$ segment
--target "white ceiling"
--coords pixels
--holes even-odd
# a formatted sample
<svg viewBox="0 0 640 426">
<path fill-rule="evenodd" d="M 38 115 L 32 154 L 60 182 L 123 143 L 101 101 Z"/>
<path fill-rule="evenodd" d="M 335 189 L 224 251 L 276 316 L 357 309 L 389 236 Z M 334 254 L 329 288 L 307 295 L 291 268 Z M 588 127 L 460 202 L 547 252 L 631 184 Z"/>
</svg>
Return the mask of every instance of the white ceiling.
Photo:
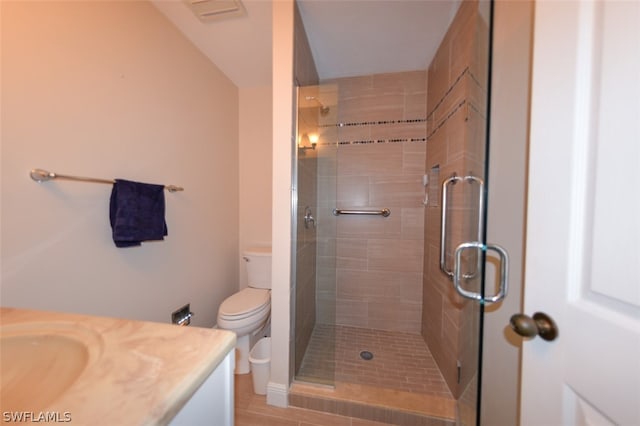
<svg viewBox="0 0 640 426">
<path fill-rule="evenodd" d="M 318 72 L 322 79 L 390 72 L 408 71 L 426 69 L 454 16 L 460 0 L 298 0 L 299 8 L 306 29 Z"/>
<path fill-rule="evenodd" d="M 370 74 L 425 69 L 433 56 L 460 3 L 460 0 L 297 0 L 316 64 L 321 79 Z M 205 23 L 200 21 L 182 0 L 150 0 L 154 5 L 206 55 L 239 87 L 271 85 L 271 35 L 272 21 L 270 0 L 242 0 L 247 12 L 246 16 L 223 19 Z"/>
<path fill-rule="evenodd" d="M 272 23 L 271 0 L 243 0 L 242 2 L 246 10 L 246 16 L 234 17 L 207 22 L 203 22 L 198 19 L 183 0 L 150 0 L 154 5 L 198 48 L 228 77 L 239 87 L 267 86 L 271 84 L 271 67 L 272 45 L 271 33 Z"/>
</svg>

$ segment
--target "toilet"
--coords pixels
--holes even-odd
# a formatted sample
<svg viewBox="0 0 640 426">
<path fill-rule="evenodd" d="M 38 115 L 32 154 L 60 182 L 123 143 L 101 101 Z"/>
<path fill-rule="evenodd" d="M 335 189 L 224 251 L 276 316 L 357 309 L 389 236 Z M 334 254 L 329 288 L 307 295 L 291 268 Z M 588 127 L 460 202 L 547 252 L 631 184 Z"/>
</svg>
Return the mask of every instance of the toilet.
<svg viewBox="0 0 640 426">
<path fill-rule="evenodd" d="M 224 300 L 218 309 L 217 322 L 218 328 L 235 332 L 237 336 L 236 351 L 236 361 L 235 374 L 246 374 L 250 372 L 249 355 L 252 343 L 258 340 L 270 325 L 271 297 L 271 248 L 249 248 L 242 253 L 248 276 L 248 287 L 243 289 Z"/>
</svg>

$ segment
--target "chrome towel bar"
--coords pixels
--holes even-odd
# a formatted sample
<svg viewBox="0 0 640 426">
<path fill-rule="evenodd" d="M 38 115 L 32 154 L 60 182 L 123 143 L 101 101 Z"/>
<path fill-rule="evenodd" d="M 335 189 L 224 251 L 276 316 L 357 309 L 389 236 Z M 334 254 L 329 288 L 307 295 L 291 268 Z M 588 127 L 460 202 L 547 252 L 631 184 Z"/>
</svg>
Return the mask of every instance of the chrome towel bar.
<svg viewBox="0 0 640 426">
<path fill-rule="evenodd" d="M 380 210 L 361 210 L 341 209 L 335 208 L 333 211 L 333 215 L 337 216 L 342 215 L 376 215 L 380 216 L 387 217 L 391 214 L 390 210 L 388 208 L 384 208 Z"/>
<path fill-rule="evenodd" d="M 85 182 L 109 184 L 114 184 L 116 180 L 110 179 L 102 179 L 98 178 L 82 177 L 66 175 L 59 174 L 41 169 L 33 169 L 30 173 L 30 177 L 35 181 L 39 183 L 47 181 L 54 179 L 59 179 L 79 181 Z M 170 192 L 184 191 L 184 188 L 172 185 L 165 185 L 165 189 Z"/>
</svg>

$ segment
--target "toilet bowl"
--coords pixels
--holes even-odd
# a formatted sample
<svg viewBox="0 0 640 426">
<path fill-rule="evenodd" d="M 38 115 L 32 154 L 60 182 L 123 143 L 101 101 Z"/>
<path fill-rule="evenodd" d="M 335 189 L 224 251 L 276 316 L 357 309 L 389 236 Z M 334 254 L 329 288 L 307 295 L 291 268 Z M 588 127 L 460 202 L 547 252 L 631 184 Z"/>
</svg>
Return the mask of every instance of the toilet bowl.
<svg viewBox="0 0 640 426">
<path fill-rule="evenodd" d="M 224 329 L 233 331 L 238 335 L 244 335 L 249 334 L 263 326 L 269 318 L 271 305 L 270 302 L 270 290 L 262 289 L 246 288 L 226 299 L 219 308 L 218 315 L 218 327 Z"/>
<path fill-rule="evenodd" d="M 271 279 L 271 248 L 253 248 L 246 250 L 243 254 L 248 275 L 248 283 L 249 287 L 245 288 L 225 299 L 218 309 L 217 324 L 218 328 L 235 332 L 237 336 L 236 351 L 236 361 L 235 374 L 246 374 L 250 372 L 249 357 L 252 337 L 258 336 L 270 323 L 271 301 L 270 297 Z"/>
</svg>

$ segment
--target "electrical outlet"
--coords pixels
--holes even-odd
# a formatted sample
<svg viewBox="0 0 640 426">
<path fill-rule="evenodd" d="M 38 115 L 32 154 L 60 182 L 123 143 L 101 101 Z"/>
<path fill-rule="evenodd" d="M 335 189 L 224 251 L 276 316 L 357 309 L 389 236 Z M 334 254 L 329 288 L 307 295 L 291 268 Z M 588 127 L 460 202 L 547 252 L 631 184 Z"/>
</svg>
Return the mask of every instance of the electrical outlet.
<svg viewBox="0 0 640 426">
<path fill-rule="evenodd" d="M 194 315 L 190 310 L 190 304 L 187 304 L 172 313 L 171 316 L 172 323 L 182 326 L 186 326 L 190 324 L 191 317 Z"/>
</svg>

